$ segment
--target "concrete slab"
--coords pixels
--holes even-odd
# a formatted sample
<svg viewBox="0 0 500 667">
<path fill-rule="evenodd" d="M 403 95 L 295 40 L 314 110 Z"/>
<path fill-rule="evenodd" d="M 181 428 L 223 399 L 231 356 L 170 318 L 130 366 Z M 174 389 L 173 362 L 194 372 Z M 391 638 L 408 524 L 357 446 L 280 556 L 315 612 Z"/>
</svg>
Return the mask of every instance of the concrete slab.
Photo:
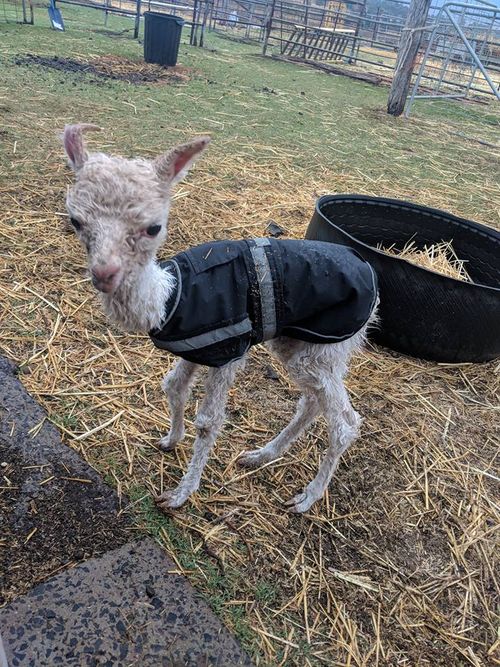
<svg viewBox="0 0 500 667">
<path fill-rule="evenodd" d="M 8 665 L 6 655 L 3 647 L 3 643 L 0 635 L 0 667 L 8 667 Z"/>
<path fill-rule="evenodd" d="M 176 566 L 152 540 L 146 539 L 110 552 L 100 559 L 93 559 L 42 584 L 0 611 L 0 624 L 10 667 L 102 666 L 109 667 L 204 667 L 210 665 L 221 667 L 252 666 L 250 660 L 205 603 L 201 601 L 185 578 L 176 573 Z"/>
</svg>

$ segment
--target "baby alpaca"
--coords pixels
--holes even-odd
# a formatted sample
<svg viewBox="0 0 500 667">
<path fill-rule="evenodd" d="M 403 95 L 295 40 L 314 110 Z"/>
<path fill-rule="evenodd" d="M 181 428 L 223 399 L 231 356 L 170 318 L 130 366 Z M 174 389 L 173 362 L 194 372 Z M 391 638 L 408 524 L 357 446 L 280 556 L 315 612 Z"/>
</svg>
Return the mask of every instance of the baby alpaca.
<svg viewBox="0 0 500 667">
<path fill-rule="evenodd" d="M 377 300 L 376 280 L 370 268 L 348 248 L 308 241 L 280 241 L 264 239 L 206 244 L 180 254 L 160 265 L 155 257 L 166 236 L 172 186 L 182 178 L 208 144 L 209 137 L 196 138 L 169 151 L 154 160 L 130 159 L 86 152 L 82 132 L 97 128 L 91 125 L 72 125 L 65 127 L 63 143 L 76 179 L 66 198 L 71 223 L 87 251 L 90 274 L 108 318 L 127 331 L 148 332 L 156 345 L 182 357 L 162 383 L 171 409 L 171 430 L 159 443 L 164 451 L 172 450 L 184 436 L 184 410 L 191 386 L 201 365 L 210 366 L 205 384 L 206 393 L 195 420 L 196 434 L 192 459 L 177 488 L 156 498 L 157 505 L 164 511 L 181 506 L 198 487 L 211 449 L 224 420 L 227 395 L 249 347 L 262 341 L 282 363 L 302 392 L 295 415 L 282 432 L 261 449 L 246 452 L 239 456 L 239 464 L 256 467 L 281 457 L 320 413 L 325 416 L 328 427 L 328 448 L 316 476 L 304 490 L 287 503 L 293 512 L 304 512 L 323 496 L 343 453 L 358 436 L 361 419 L 351 405 L 343 380 L 351 354 L 362 347 L 368 326 L 374 320 Z M 226 297 L 230 302 L 230 319 L 225 312 L 214 314 Z M 204 308 L 206 293 L 215 293 L 223 284 L 224 290 Z M 326 283 L 327 290 L 312 289 L 312 284 Z"/>
</svg>

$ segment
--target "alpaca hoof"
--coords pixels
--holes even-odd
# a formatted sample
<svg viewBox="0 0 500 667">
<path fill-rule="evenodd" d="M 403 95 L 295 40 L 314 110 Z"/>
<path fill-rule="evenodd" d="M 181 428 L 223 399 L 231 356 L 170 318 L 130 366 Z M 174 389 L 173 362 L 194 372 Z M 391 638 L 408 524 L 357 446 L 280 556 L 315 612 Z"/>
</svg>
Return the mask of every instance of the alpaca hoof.
<svg viewBox="0 0 500 667">
<path fill-rule="evenodd" d="M 267 461 L 266 457 L 262 453 L 261 449 L 246 451 L 239 455 L 236 461 L 237 464 L 246 467 L 250 468 L 254 468 L 258 467 Z"/>
<path fill-rule="evenodd" d="M 167 491 L 158 496 L 153 499 L 159 509 L 167 514 L 171 510 L 177 509 L 184 504 L 190 494 L 177 490 Z"/>
<path fill-rule="evenodd" d="M 168 434 L 161 438 L 158 442 L 160 449 L 165 452 L 173 451 L 177 445 L 182 439 L 184 434 L 175 435 L 170 431 Z"/>
<path fill-rule="evenodd" d="M 309 510 L 314 503 L 319 499 L 315 497 L 309 492 L 306 490 L 298 494 L 291 499 L 285 502 L 285 506 L 293 513 L 303 513 Z"/>
</svg>

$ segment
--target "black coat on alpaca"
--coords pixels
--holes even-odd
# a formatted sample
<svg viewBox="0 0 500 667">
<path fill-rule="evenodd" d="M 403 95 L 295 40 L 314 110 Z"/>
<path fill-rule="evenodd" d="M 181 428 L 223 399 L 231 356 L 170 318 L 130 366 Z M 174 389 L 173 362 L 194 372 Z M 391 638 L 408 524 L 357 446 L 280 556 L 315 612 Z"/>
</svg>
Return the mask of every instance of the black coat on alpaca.
<svg viewBox="0 0 500 667">
<path fill-rule="evenodd" d="M 280 336 L 285 336 L 314 343 L 337 343 L 351 337 L 366 324 L 375 306 L 377 297 L 377 280 L 372 267 L 352 249 L 335 244 L 308 240 L 282 240 L 258 238 L 249 240 L 209 242 L 187 250 L 162 263 L 162 267 L 176 275 L 176 288 L 166 304 L 166 315 L 161 327 L 150 332 L 154 345 L 192 362 L 213 367 L 220 367 L 243 356 L 250 346 Z"/>
</svg>

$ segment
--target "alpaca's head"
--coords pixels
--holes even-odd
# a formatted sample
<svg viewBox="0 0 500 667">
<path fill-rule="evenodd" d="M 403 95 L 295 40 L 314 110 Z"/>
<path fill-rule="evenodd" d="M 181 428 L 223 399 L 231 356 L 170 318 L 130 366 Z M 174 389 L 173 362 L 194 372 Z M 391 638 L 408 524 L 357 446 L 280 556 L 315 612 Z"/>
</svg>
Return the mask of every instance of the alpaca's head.
<svg viewBox="0 0 500 667">
<path fill-rule="evenodd" d="M 110 294 L 116 291 L 125 276 L 132 274 L 151 260 L 166 237 L 172 186 L 184 177 L 188 170 L 209 142 L 209 137 L 201 137 L 174 148 L 153 160 L 114 157 L 101 153 L 87 153 L 83 137 L 83 131 L 100 128 L 84 124 L 66 126 L 63 137 L 64 147 L 76 177 L 74 185 L 69 189 L 66 202 L 69 216 L 78 237 L 87 251 L 89 268 L 94 286 L 100 291 Z"/>
</svg>

